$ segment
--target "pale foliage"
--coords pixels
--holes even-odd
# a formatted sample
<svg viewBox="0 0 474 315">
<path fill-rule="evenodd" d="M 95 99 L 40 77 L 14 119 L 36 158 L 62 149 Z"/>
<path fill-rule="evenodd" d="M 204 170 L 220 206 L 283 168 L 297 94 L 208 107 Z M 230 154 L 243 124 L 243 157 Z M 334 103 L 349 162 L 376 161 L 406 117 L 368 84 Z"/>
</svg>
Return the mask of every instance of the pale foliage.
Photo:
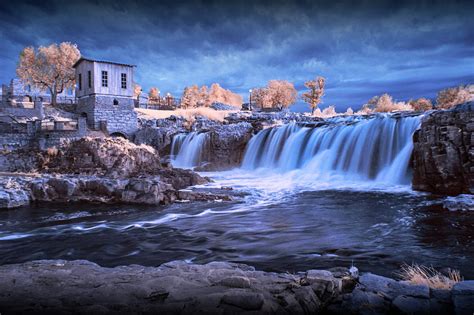
<svg viewBox="0 0 474 315">
<path fill-rule="evenodd" d="M 409 103 L 411 107 L 412 107 L 414 111 L 427 111 L 433 109 L 433 105 L 431 101 L 431 100 L 424 98 L 420 98 L 416 100 L 410 100 Z"/>
<path fill-rule="evenodd" d="M 214 103 L 221 103 L 239 108 L 242 106 L 243 100 L 242 96 L 231 91 L 223 88 L 217 83 L 213 83 L 210 88 L 209 93 L 209 101 L 211 104 Z"/>
<path fill-rule="evenodd" d="M 376 112 L 384 112 L 405 111 L 410 111 L 414 109 L 408 104 L 404 102 L 395 102 L 389 94 L 385 93 L 380 96 L 375 96 L 370 99 L 362 108 L 358 113 L 361 114 L 368 114 Z"/>
<path fill-rule="evenodd" d="M 256 106 L 262 108 L 277 108 L 281 110 L 287 108 L 295 103 L 297 98 L 298 93 L 293 84 L 287 81 L 283 80 L 269 80 L 267 87 L 255 89 L 252 93 L 252 99 Z"/>
<path fill-rule="evenodd" d="M 34 47 L 26 47 L 20 54 L 18 66 L 16 70 L 18 76 L 24 83 L 29 84 L 43 91 L 49 90 L 53 105 L 56 105 L 57 94 L 62 93 L 65 89 L 73 87 L 75 82 L 75 70 L 73 66 L 80 57 L 80 53 L 76 45 L 69 42 L 64 42 L 60 44 L 52 44 L 49 46 L 40 46 L 36 52 Z"/>
<path fill-rule="evenodd" d="M 142 92 L 142 87 L 139 85 L 135 83 L 134 84 L 134 98 L 138 98 Z"/>
<path fill-rule="evenodd" d="M 151 101 L 157 101 L 159 98 L 159 94 L 160 92 L 158 88 L 156 87 L 151 87 L 148 94 L 150 102 Z"/>
<path fill-rule="evenodd" d="M 201 116 L 205 117 L 211 120 L 218 121 L 222 122 L 228 114 L 237 112 L 239 110 L 227 111 L 222 110 L 218 111 L 211 108 L 205 107 L 200 107 L 198 108 L 184 109 L 180 108 L 173 110 L 156 110 L 150 109 L 136 108 L 135 111 L 139 114 L 140 118 L 151 119 L 164 119 L 169 117 L 173 115 L 176 116 L 180 116 L 184 118 L 189 122 L 194 121 L 196 117 Z"/>
<path fill-rule="evenodd" d="M 320 76 L 313 80 L 306 81 L 304 84 L 307 89 L 308 87 L 308 91 L 304 92 L 302 96 L 303 100 L 310 105 L 310 108 L 313 115 L 315 110 L 322 100 L 322 96 L 324 95 L 325 82 L 325 78 Z"/>
<path fill-rule="evenodd" d="M 444 89 L 438 93 L 436 103 L 436 107 L 443 109 L 448 109 L 460 104 L 470 101 L 472 97 L 468 89 L 462 86 L 457 87 Z"/>
<path fill-rule="evenodd" d="M 346 113 L 345 111 L 344 115 L 354 115 L 354 112 L 352 108 L 350 107 L 348 109 L 347 107 Z"/>
<path fill-rule="evenodd" d="M 211 106 L 214 103 L 221 103 L 239 108 L 241 107 L 243 100 L 241 96 L 229 90 L 223 88 L 217 83 L 213 83 L 209 89 L 205 85 L 199 88 L 197 85 L 193 85 L 184 89 L 183 94 L 181 101 L 181 107 L 184 108 L 207 107 Z"/>
<path fill-rule="evenodd" d="M 414 264 L 412 265 L 403 265 L 400 272 L 398 274 L 402 279 L 416 285 L 425 285 L 433 289 L 450 289 L 457 283 L 463 280 L 458 270 L 449 270 L 447 275 L 444 275 L 431 267 L 427 267 L 419 265 Z"/>
</svg>

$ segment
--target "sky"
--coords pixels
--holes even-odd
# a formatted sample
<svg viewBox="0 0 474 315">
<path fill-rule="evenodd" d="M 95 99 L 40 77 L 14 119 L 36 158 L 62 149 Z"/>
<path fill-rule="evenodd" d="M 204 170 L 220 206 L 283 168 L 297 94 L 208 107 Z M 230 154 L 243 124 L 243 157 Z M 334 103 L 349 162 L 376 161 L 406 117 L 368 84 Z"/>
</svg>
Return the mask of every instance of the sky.
<svg viewBox="0 0 474 315">
<path fill-rule="evenodd" d="M 0 83 L 7 83 L 14 76 L 19 54 L 24 47 L 46 45 L 68 41 L 77 44 L 83 56 L 88 58 L 136 64 L 135 81 L 147 91 L 152 86 L 158 87 L 163 94 L 169 92 L 179 97 L 184 87 L 194 84 L 208 86 L 215 82 L 242 95 L 247 101 L 249 89 L 264 86 L 271 79 L 289 80 L 300 91 L 304 90 L 304 82 L 320 75 L 326 78 L 326 90 L 321 108 L 333 105 L 341 112 L 349 106 L 356 110 L 372 96 L 388 93 L 398 100 L 422 97 L 434 98 L 440 89 L 457 85 L 474 83 L 474 1 L 278 1 L 98 1 L 41 1 L 1 1 L 0 8 Z M 292 108 L 298 112 L 308 108 L 301 100 Z"/>
</svg>

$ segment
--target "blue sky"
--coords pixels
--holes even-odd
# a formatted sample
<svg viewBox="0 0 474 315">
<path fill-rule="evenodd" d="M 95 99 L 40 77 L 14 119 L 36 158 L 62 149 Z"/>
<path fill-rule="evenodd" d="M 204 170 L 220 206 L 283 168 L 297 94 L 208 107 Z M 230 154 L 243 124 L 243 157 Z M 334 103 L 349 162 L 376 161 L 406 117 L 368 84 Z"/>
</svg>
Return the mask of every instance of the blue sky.
<svg viewBox="0 0 474 315">
<path fill-rule="evenodd" d="M 180 94 L 185 86 L 193 84 L 208 85 L 216 82 L 247 97 L 248 89 L 265 85 L 269 79 L 282 79 L 292 81 L 298 89 L 302 91 L 304 81 L 319 75 L 327 77 L 327 89 L 322 107 L 335 104 L 340 111 L 350 106 L 357 108 L 372 96 L 387 92 L 399 100 L 420 97 L 435 97 L 437 91 L 445 87 L 474 83 L 474 2 L 454 1 L 193 1 L 18 1 L 0 2 L 0 82 L 6 83 L 14 76 L 19 53 L 24 46 L 36 46 L 65 41 L 77 43 L 83 55 L 90 58 L 137 64 L 135 79 L 146 90 L 155 85 L 164 93 Z M 303 110 L 307 107 L 299 101 L 294 110 Z"/>
</svg>

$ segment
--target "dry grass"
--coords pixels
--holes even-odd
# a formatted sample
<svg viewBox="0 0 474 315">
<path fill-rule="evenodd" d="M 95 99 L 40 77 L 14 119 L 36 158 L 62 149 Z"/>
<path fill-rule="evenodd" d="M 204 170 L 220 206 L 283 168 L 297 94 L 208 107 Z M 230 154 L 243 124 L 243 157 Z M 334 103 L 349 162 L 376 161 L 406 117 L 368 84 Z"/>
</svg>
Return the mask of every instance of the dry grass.
<svg viewBox="0 0 474 315">
<path fill-rule="evenodd" d="M 50 147 L 52 148 L 47 148 L 46 152 L 48 156 L 53 157 L 57 156 L 59 152 L 59 150 L 55 147 Z"/>
<path fill-rule="evenodd" d="M 402 279 L 410 283 L 420 285 L 426 285 L 431 288 L 440 289 L 450 289 L 457 283 L 463 280 L 461 276 L 459 271 L 449 269 L 447 275 L 445 275 L 436 270 L 432 267 L 427 267 L 420 265 L 412 264 L 414 265 L 408 265 L 406 264 L 401 267 L 401 270 L 398 274 Z"/>
<path fill-rule="evenodd" d="M 173 115 L 182 117 L 191 122 L 195 120 L 196 116 L 203 116 L 211 120 L 220 121 L 222 122 L 228 114 L 238 112 L 238 110 L 218 111 L 211 108 L 203 107 L 196 108 L 188 109 L 164 110 L 157 110 L 137 108 L 135 109 L 139 116 L 139 117 L 149 119 L 164 119 L 169 117 Z"/>
</svg>

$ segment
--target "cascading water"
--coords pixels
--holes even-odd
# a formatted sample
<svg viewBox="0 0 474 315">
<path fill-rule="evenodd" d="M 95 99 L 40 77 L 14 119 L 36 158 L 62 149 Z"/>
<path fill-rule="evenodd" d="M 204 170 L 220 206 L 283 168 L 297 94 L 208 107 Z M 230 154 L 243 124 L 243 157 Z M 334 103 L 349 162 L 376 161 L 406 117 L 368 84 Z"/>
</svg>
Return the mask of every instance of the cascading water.
<svg viewBox="0 0 474 315">
<path fill-rule="evenodd" d="M 203 160 L 204 148 L 208 138 L 208 133 L 189 132 L 191 133 L 183 133 L 175 135 L 172 142 L 171 149 L 171 158 L 172 164 L 176 167 L 191 168 L 199 165 Z"/>
<path fill-rule="evenodd" d="M 242 168 L 247 169 L 268 168 L 285 172 L 300 169 L 304 175 L 316 176 L 337 175 L 345 179 L 354 180 L 374 180 L 380 182 L 396 184 L 406 184 L 410 182 L 409 161 L 413 146 L 411 137 L 420 124 L 420 116 L 399 118 L 388 115 L 379 115 L 370 119 L 340 119 L 330 120 L 328 125 L 316 128 L 301 127 L 293 123 L 261 131 L 250 140 L 243 161 Z"/>
</svg>

